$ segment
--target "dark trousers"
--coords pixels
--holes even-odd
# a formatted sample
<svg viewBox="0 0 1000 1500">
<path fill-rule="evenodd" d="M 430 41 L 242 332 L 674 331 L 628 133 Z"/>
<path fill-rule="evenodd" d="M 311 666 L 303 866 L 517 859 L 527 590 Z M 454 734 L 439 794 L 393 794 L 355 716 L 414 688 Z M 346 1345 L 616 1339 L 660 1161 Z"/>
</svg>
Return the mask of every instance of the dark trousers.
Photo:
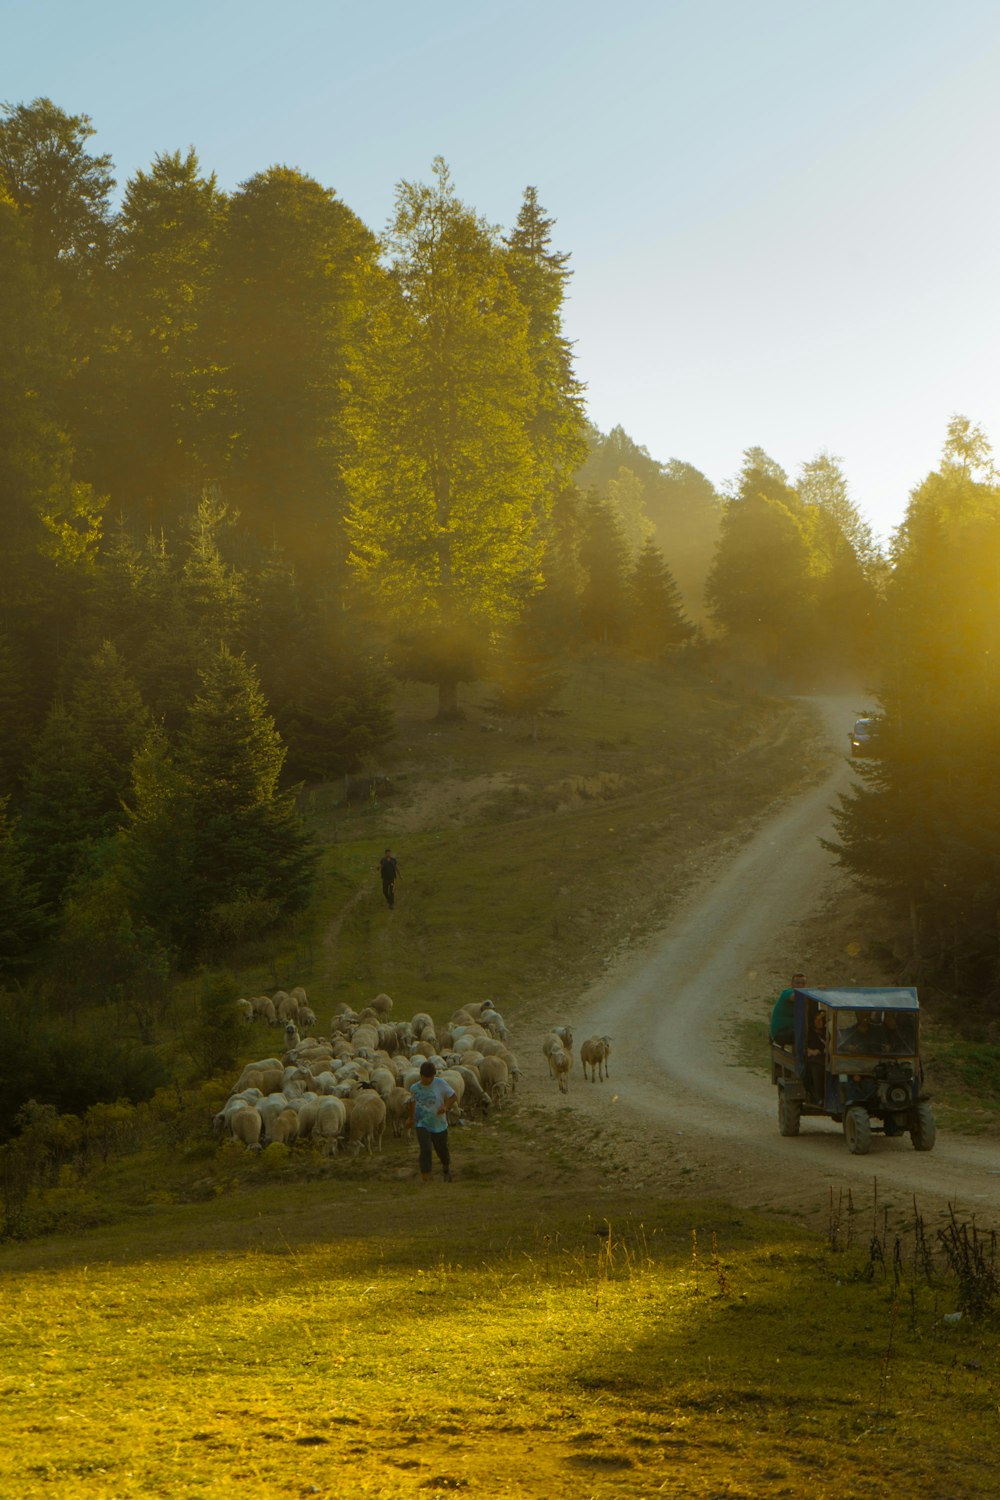
<svg viewBox="0 0 1000 1500">
<path fill-rule="evenodd" d="M 394 881 L 383 879 L 382 886 L 385 898 L 390 908 L 394 908 Z"/>
<path fill-rule="evenodd" d="M 450 1154 L 447 1129 L 440 1131 L 431 1131 L 423 1127 L 417 1127 L 416 1132 L 419 1148 L 419 1168 L 422 1174 L 430 1174 L 432 1169 L 432 1147 L 446 1172 L 450 1169 Z"/>
</svg>

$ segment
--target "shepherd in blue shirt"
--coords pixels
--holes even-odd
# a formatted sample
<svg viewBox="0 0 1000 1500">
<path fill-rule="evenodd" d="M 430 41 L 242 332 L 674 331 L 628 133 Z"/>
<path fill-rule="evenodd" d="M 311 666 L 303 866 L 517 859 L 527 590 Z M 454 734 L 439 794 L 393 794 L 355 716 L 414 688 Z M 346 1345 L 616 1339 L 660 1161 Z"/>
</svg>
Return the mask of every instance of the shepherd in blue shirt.
<svg viewBox="0 0 1000 1500">
<path fill-rule="evenodd" d="M 448 1132 L 447 1109 L 456 1096 L 455 1090 L 443 1079 L 436 1077 L 436 1067 L 432 1061 L 426 1060 L 420 1064 L 420 1080 L 409 1087 L 412 1098 L 408 1122 L 415 1129 L 419 1147 L 419 1163 L 421 1179 L 425 1182 L 430 1181 L 432 1169 L 432 1149 L 442 1163 L 444 1180 L 452 1181 Z"/>
</svg>

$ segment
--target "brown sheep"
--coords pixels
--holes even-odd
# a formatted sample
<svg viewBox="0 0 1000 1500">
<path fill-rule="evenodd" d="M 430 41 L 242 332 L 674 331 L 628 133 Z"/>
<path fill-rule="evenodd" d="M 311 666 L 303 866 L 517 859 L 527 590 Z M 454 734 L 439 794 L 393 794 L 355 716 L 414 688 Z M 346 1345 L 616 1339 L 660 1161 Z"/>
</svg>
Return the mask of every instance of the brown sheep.
<svg viewBox="0 0 1000 1500">
<path fill-rule="evenodd" d="M 610 1053 L 611 1038 L 606 1036 L 594 1036 L 581 1043 L 580 1056 L 586 1080 L 588 1064 L 591 1070 L 590 1081 L 595 1083 L 599 1077 L 602 1081 L 608 1076 L 607 1059 Z"/>
</svg>

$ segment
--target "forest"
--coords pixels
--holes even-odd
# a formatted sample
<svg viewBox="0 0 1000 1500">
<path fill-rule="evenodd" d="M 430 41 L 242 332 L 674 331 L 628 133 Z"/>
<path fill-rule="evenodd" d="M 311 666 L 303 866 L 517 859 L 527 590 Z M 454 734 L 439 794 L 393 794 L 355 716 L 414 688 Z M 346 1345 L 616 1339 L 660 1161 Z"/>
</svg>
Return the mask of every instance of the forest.
<svg viewBox="0 0 1000 1500">
<path fill-rule="evenodd" d="M 759 447 L 724 491 L 682 459 L 656 460 L 619 426 L 604 434 L 591 425 L 563 321 L 570 263 L 532 186 L 509 229 L 491 225 L 461 198 L 440 158 L 426 183 L 401 181 L 389 225 L 373 231 L 329 188 L 289 166 L 269 166 L 226 194 L 192 149 L 166 151 L 117 190 L 112 160 L 91 150 L 92 122 L 39 98 L 0 115 L 0 513 L 6 570 L 0 618 L 0 979 L 11 998 L 0 1018 L 0 1045 L 24 1047 L 26 1017 L 125 1013 L 148 1044 L 158 1001 L 177 977 L 223 964 L 247 937 L 280 930 L 307 911 L 319 868 L 300 788 L 376 770 L 394 732 L 394 683 L 432 683 L 441 717 L 462 714 L 462 685 L 490 683 L 499 712 L 529 720 L 554 698 L 565 659 L 589 650 L 736 674 L 770 692 L 852 688 L 878 704 L 878 750 L 839 812 L 837 857 L 908 926 L 907 973 L 994 1008 L 1000 994 L 1000 815 L 991 775 L 1000 727 L 995 670 L 1000 576 L 1000 487 L 983 433 L 965 417 L 950 420 L 940 465 L 918 488 L 886 555 L 851 498 L 840 460 L 820 453 L 793 479 Z M 76 1107 L 157 1086 L 156 1060 L 122 1049 L 110 1071 L 84 1081 Z"/>
</svg>

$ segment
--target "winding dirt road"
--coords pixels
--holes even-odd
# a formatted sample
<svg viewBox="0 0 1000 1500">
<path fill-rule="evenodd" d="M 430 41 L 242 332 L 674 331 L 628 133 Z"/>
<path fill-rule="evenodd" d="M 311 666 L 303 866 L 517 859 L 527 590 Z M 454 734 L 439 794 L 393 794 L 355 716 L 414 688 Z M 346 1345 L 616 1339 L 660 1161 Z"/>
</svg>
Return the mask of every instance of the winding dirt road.
<svg viewBox="0 0 1000 1500">
<path fill-rule="evenodd" d="M 868 1202 L 877 1183 L 878 1201 L 904 1211 L 916 1197 L 923 1212 L 941 1211 L 950 1203 L 985 1226 L 1000 1224 L 1000 1154 L 995 1143 L 940 1132 L 932 1153 L 915 1153 L 908 1139 L 875 1138 L 868 1156 L 850 1156 L 840 1126 L 826 1119 L 804 1120 L 798 1139 L 778 1135 L 775 1090 L 766 1077 L 735 1062 L 734 1023 L 768 1015 L 760 996 L 776 993 L 798 961 L 793 928 L 834 895 L 840 877 L 818 838 L 832 833 L 830 805 L 852 777 L 843 755 L 855 700 L 828 699 L 818 703 L 838 754 L 837 769 L 821 785 L 798 797 L 764 825 L 748 845 L 694 889 L 669 926 L 582 996 L 572 1022 L 578 1040 L 595 1033 L 612 1035 L 611 1080 L 602 1086 L 586 1084 L 576 1064 L 568 1107 L 610 1125 L 619 1156 L 634 1183 L 687 1184 L 701 1195 L 716 1194 L 743 1205 L 814 1215 L 826 1213 L 831 1190 L 849 1189 Z M 816 986 L 849 983 L 844 974 L 809 975 Z"/>
</svg>

